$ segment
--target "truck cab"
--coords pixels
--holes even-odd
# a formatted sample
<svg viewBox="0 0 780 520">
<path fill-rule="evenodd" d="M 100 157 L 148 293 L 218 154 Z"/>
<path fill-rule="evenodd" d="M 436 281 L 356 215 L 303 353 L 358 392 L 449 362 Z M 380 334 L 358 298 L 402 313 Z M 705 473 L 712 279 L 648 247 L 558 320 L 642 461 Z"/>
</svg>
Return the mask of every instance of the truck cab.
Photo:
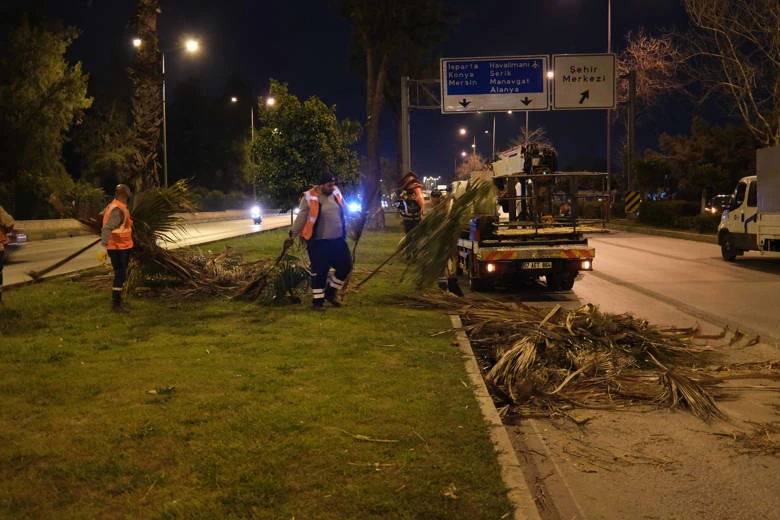
<svg viewBox="0 0 780 520">
<path fill-rule="evenodd" d="M 780 146 L 757 150 L 757 174 L 740 179 L 734 191 L 729 208 L 723 213 L 718 229 L 718 239 L 723 259 L 727 261 L 733 261 L 747 251 L 757 251 L 764 256 L 780 258 Z"/>
<path fill-rule="evenodd" d="M 740 179 L 735 189 L 729 209 L 723 213 L 719 227 L 718 238 L 723 258 L 728 261 L 732 261 L 739 255 L 743 255 L 746 250 L 757 250 L 757 244 L 757 176 L 750 176 Z"/>
</svg>

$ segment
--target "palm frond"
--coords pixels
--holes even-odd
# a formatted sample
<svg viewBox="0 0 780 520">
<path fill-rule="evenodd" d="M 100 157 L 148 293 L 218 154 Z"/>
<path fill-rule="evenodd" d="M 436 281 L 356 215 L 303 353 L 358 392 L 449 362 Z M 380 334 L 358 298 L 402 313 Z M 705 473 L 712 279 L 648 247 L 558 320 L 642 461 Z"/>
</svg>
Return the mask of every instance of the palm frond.
<svg viewBox="0 0 780 520">
<path fill-rule="evenodd" d="M 409 268 L 414 274 L 416 285 L 420 288 L 431 285 L 443 274 L 449 260 L 457 257 L 457 242 L 463 231 L 468 229 L 469 221 L 478 213 L 478 209 L 495 198 L 495 187 L 492 182 L 486 179 L 474 178 L 470 182 L 465 192 L 456 198 L 445 201 L 430 210 L 426 217 L 406 235 L 398 246 Z"/>
<path fill-rule="evenodd" d="M 486 379 L 495 396 L 512 405 L 530 402 L 537 406 L 554 409 L 564 406 L 609 407 L 634 403 L 662 404 L 671 407 L 684 407 L 703 420 L 726 417 L 704 387 L 717 384 L 721 379 L 694 374 L 690 367 L 706 364 L 712 349 L 694 344 L 698 328 L 679 329 L 658 327 L 631 315 L 602 313 L 595 305 L 588 304 L 570 311 L 539 309 L 524 305 L 511 306 L 487 300 L 465 302 L 426 295 L 412 298 L 417 301 L 428 301 L 438 307 L 448 308 L 459 315 L 474 350 L 485 366 Z"/>
<path fill-rule="evenodd" d="M 195 210 L 186 181 L 182 180 L 167 188 L 155 188 L 139 193 L 135 198 L 131 214 L 134 222 L 134 241 L 139 242 L 144 246 L 148 244 L 156 244 L 158 240 L 169 242 L 182 235 L 181 219 L 177 213 Z"/>
</svg>

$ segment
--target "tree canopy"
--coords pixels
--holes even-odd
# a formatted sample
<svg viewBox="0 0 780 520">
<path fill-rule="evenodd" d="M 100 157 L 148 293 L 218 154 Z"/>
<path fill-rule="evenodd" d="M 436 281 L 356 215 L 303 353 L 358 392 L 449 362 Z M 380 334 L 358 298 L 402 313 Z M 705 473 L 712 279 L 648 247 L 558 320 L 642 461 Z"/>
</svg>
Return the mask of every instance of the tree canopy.
<svg viewBox="0 0 780 520">
<path fill-rule="evenodd" d="M 57 26 L 47 27 L 35 26 L 25 20 L 8 31 L 6 45 L 0 46 L 0 169 L 0 199 L 11 201 L 6 203 L 16 214 L 17 218 L 29 217 L 51 193 L 68 191 L 73 183 L 62 162 L 62 148 L 70 128 L 93 102 L 87 95 L 87 75 L 82 72 L 81 63 L 69 64 L 64 54 L 77 36 L 76 29 Z"/>
<path fill-rule="evenodd" d="M 755 171 L 755 150 L 758 144 L 756 139 L 744 125 L 729 124 L 724 126 L 715 126 L 697 117 L 692 124 L 690 136 L 662 134 L 659 139 L 660 152 L 646 152 L 644 158 L 635 164 L 639 182 L 645 192 L 668 189 L 679 194 L 680 198 L 695 200 L 705 191 L 710 194 L 730 192 L 738 179 Z"/>
<path fill-rule="evenodd" d="M 694 26 L 693 30 L 684 36 L 684 43 L 689 50 L 688 71 L 691 77 L 705 87 L 701 97 L 702 102 L 714 96 L 726 100 L 728 107 L 737 115 L 763 146 L 780 145 L 780 33 L 780 6 L 776 0 L 684 0 L 683 4 Z"/>
<path fill-rule="evenodd" d="M 379 208 L 380 179 L 379 126 L 381 114 L 386 102 L 388 89 L 400 92 L 400 87 L 393 87 L 402 75 L 418 72 L 427 61 L 425 56 L 444 38 L 451 25 L 457 20 L 450 11 L 446 10 L 441 0 L 341 0 L 343 15 L 352 24 L 353 53 L 361 59 L 362 64 L 360 68 L 366 78 L 366 114 L 367 162 L 363 190 L 365 200 L 364 207 L 371 209 Z M 398 112 L 399 104 L 395 102 L 391 104 Z"/>
<path fill-rule="evenodd" d="M 259 193 L 283 210 L 287 210 L 295 206 L 302 192 L 317 184 L 322 169 L 327 169 L 336 175 L 339 185 L 346 188 L 358 180 L 358 154 L 349 147 L 356 143 L 360 134 L 360 126 L 354 121 L 337 119 L 335 106 L 328 107 L 316 95 L 302 102 L 288 90 L 288 86 L 272 79 L 270 83 L 269 92 L 275 103 L 269 106 L 263 98 L 258 99 L 257 126 L 251 148 L 251 156 L 256 166 L 256 183 Z"/>
</svg>

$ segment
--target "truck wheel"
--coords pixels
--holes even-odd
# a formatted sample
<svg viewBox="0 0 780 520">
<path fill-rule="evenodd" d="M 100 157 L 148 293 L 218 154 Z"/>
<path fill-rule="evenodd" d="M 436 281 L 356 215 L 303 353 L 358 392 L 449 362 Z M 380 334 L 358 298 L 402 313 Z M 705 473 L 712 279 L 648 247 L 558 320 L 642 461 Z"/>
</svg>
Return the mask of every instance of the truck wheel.
<svg viewBox="0 0 780 520">
<path fill-rule="evenodd" d="M 489 290 L 493 287 L 493 283 L 480 278 L 471 278 L 471 276 L 469 280 L 470 282 L 470 290 L 476 292 L 480 292 Z"/>
<path fill-rule="evenodd" d="M 736 259 L 736 257 L 739 253 L 739 249 L 736 249 L 730 236 L 727 234 L 724 238 L 721 245 L 721 249 L 722 257 L 725 261 L 732 262 Z"/>
<path fill-rule="evenodd" d="M 564 291 L 572 289 L 576 278 L 577 273 L 571 273 L 563 272 L 561 273 L 554 273 L 546 275 L 547 285 L 548 289 L 554 291 Z"/>
</svg>

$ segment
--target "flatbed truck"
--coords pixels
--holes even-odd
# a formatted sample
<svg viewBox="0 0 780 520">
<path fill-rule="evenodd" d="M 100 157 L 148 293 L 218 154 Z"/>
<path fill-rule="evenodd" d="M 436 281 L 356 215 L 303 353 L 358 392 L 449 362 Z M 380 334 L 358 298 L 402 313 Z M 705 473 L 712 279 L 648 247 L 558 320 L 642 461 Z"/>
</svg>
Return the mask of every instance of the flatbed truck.
<svg viewBox="0 0 780 520">
<path fill-rule="evenodd" d="M 589 246 L 585 231 L 603 230 L 606 224 L 607 196 L 605 189 L 606 174 L 591 172 L 564 172 L 540 174 L 529 174 L 514 171 L 507 173 L 504 169 L 503 174 L 492 177 L 500 192 L 496 199 L 495 214 L 477 216 L 471 221 L 469 230 L 463 231 L 458 241 L 459 272 L 467 274 L 471 289 L 476 291 L 487 290 L 499 285 L 511 285 L 530 280 L 544 280 L 550 291 L 566 291 L 572 288 L 579 273 L 593 270 L 596 249 Z"/>
</svg>

